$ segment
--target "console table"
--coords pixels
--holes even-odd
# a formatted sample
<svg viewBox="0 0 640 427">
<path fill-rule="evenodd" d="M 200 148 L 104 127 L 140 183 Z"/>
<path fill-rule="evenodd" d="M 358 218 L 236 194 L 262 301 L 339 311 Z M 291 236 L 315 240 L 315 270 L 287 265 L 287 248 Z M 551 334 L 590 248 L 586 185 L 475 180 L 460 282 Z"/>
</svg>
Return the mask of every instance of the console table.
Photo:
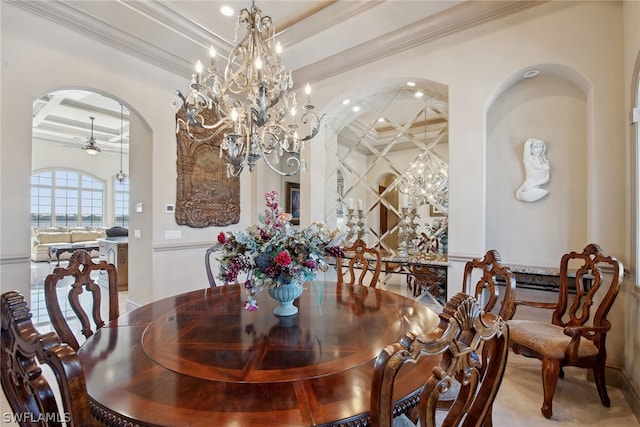
<svg viewBox="0 0 640 427">
<path fill-rule="evenodd" d="M 553 292 L 558 292 L 560 277 L 560 271 L 559 267 L 545 267 L 522 265 L 511 264 L 505 266 L 509 268 L 516 278 L 516 286 L 519 288 L 534 290 Z M 575 293 L 575 271 L 569 271 L 568 276 L 569 280 L 568 285 L 570 293 Z M 587 288 L 591 286 L 590 276 L 586 275 L 584 277 Z M 499 282 L 502 280 L 497 278 Z"/>
<path fill-rule="evenodd" d="M 76 244 L 63 244 L 51 246 L 48 249 L 49 263 L 51 263 L 53 255 L 55 255 L 57 259 L 57 263 L 56 266 L 60 266 L 60 256 L 64 253 L 72 253 L 78 250 L 86 250 L 90 252 L 94 250 L 99 250 L 98 246 L 92 245 L 87 245 L 80 243 Z"/>
</svg>

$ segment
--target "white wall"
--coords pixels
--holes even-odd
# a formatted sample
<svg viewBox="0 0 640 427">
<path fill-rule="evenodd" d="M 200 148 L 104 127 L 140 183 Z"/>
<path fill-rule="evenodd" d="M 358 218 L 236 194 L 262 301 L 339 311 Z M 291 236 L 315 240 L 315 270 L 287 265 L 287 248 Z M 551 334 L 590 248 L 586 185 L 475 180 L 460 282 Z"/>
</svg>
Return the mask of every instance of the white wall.
<svg viewBox="0 0 640 427">
<path fill-rule="evenodd" d="M 587 130 L 588 124 L 586 95 L 572 83 L 547 68 L 539 77 L 520 80 L 496 99 L 487 113 L 487 208 L 487 248 L 495 248 L 512 263 L 558 268 L 561 256 L 569 250 L 579 250 L 587 245 L 587 216 L 583 214 L 587 209 L 587 178 L 590 172 L 587 168 Z M 528 137 L 545 140 L 547 158 L 550 164 L 550 181 L 542 187 L 549 191 L 546 196 L 534 202 L 519 201 L 515 196 L 525 177 L 522 158 L 524 142 Z"/>
<path fill-rule="evenodd" d="M 624 242 L 623 212 L 608 207 L 623 204 L 624 192 L 604 191 L 624 184 L 624 172 L 617 165 L 624 162 L 622 92 L 618 77 L 622 71 L 621 4 L 604 2 L 582 3 L 554 2 L 537 6 L 526 11 L 452 35 L 315 84 L 321 105 L 327 104 L 352 87 L 362 87 L 362 76 L 366 75 L 368 81 L 379 82 L 403 76 L 432 80 L 449 86 L 450 108 L 449 162 L 450 166 L 450 225 L 449 250 L 452 258 L 482 255 L 487 248 L 486 218 L 487 174 L 486 156 L 487 133 L 487 109 L 502 90 L 502 83 L 516 73 L 536 64 L 555 64 L 574 70 L 592 84 L 592 89 L 589 115 L 586 166 L 593 174 L 586 183 L 587 211 L 581 213 L 586 224 L 586 239 L 598 241 L 607 251 L 626 261 Z M 505 262 L 530 262 L 535 251 L 524 248 L 519 254 L 502 254 Z M 514 161 L 519 162 L 522 155 L 513 153 Z M 606 232 L 600 225 L 604 223 L 612 226 Z M 504 197 L 514 198 L 511 191 Z M 519 171 L 516 180 L 522 179 Z M 513 229 L 514 221 L 507 226 Z"/>
</svg>

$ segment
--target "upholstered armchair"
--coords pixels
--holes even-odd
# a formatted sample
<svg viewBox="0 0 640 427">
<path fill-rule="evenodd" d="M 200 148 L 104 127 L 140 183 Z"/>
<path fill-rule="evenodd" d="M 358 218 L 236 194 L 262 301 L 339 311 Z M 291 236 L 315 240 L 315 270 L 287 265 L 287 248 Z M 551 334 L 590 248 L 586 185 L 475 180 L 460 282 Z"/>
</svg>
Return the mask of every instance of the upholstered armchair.
<svg viewBox="0 0 640 427">
<path fill-rule="evenodd" d="M 612 325 L 607 316 L 619 291 L 623 278 L 623 266 L 616 258 L 604 255 L 600 247 L 595 244 L 588 244 L 582 252 L 570 252 L 562 257 L 560 267 L 560 282 L 557 303 L 544 303 L 528 301 L 515 301 L 515 307 L 525 305 L 531 307 L 553 310 L 550 321 L 512 320 L 508 322 L 510 330 L 510 345 L 515 353 L 528 357 L 535 357 L 542 361 L 542 380 L 544 397 L 541 410 L 546 419 L 552 416 L 552 401 L 558 379 L 564 377 L 563 367 L 574 366 L 593 370 L 596 386 L 603 406 L 609 407 L 610 403 L 606 388 L 605 369 L 607 355 L 606 344 L 606 336 Z M 574 285 L 570 285 L 570 266 L 576 267 Z"/>
</svg>

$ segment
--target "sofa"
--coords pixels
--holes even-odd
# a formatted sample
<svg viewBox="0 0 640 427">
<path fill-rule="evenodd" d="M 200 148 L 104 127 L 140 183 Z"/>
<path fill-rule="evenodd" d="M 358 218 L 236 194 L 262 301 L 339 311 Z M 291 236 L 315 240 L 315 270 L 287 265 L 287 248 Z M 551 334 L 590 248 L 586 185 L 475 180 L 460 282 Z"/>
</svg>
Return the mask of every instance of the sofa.
<svg viewBox="0 0 640 427">
<path fill-rule="evenodd" d="M 106 231 L 104 227 L 32 227 L 31 244 L 31 260 L 38 262 L 50 260 L 49 255 L 49 248 L 56 245 L 62 245 L 66 244 L 80 247 L 85 246 L 98 246 L 98 239 L 106 238 Z M 61 260 L 70 258 L 71 252 L 65 252 L 60 255 Z M 99 257 L 99 250 L 91 250 L 91 257 Z M 56 256 L 52 255 L 51 260 L 57 260 Z"/>
</svg>

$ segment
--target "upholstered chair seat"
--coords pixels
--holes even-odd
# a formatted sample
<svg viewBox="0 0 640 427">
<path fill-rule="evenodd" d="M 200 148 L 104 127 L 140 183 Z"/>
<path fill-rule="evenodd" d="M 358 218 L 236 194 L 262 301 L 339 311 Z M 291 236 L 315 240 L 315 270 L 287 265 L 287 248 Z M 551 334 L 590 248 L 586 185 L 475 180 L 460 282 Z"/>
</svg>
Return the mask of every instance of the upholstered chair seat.
<svg viewBox="0 0 640 427">
<path fill-rule="evenodd" d="M 526 346 L 545 357 L 556 359 L 563 359 L 572 338 L 563 332 L 566 328 L 544 322 L 525 320 L 509 320 L 511 342 Z M 581 339 L 578 346 L 578 350 L 577 354 L 579 358 L 591 357 L 598 355 L 599 351 L 592 341 Z"/>
</svg>

